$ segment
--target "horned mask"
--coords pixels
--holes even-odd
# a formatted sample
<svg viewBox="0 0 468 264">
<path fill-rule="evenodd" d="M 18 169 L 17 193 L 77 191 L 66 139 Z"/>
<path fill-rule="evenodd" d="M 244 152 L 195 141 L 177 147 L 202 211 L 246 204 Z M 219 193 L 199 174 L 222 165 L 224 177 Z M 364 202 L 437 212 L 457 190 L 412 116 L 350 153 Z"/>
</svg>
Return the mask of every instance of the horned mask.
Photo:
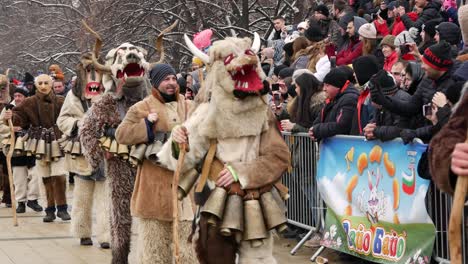
<svg viewBox="0 0 468 264">
<path fill-rule="evenodd" d="M 83 54 L 77 67 L 77 79 L 74 87 L 73 88 L 73 93 L 82 100 L 89 100 L 93 101 L 97 100 L 104 91 L 104 88 L 102 84 L 102 72 L 96 69 L 92 61 L 92 54 L 89 52 Z"/>
</svg>

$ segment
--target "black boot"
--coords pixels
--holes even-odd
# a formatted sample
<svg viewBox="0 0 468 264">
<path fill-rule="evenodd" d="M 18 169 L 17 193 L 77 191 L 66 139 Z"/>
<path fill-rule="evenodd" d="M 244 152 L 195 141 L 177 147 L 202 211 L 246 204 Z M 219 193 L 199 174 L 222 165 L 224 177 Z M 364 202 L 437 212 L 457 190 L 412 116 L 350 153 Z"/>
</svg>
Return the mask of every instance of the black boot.
<svg viewBox="0 0 468 264">
<path fill-rule="evenodd" d="M 39 212 L 43 211 L 43 209 L 38 203 L 37 199 L 35 200 L 28 200 L 26 204 L 29 207 L 35 211 L 35 212 Z"/>
<path fill-rule="evenodd" d="M 18 205 L 16 209 L 16 213 L 20 214 L 21 213 L 25 213 L 26 209 L 25 208 L 25 202 L 18 202 Z"/>
<path fill-rule="evenodd" d="M 85 246 L 89 246 L 93 245 L 93 243 L 91 239 L 92 238 L 80 238 L 80 245 Z"/>
<path fill-rule="evenodd" d="M 71 217 L 68 212 L 67 209 L 68 206 L 65 204 L 66 205 L 61 205 L 57 206 L 57 217 L 61 218 L 64 221 L 71 220 Z"/>
<path fill-rule="evenodd" d="M 46 215 L 43 219 L 43 222 L 52 222 L 56 219 L 55 212 L 56 208 L 54 207 L 49 207 L 45 209 Z"/>
<path fill-rule="evenodd" d="M 110 244 L 107 242 L 102 242 L 104 243 L 100 243 L 100 247 L 103 249 L 109 249 L 110 248 Z"/>
</svg>

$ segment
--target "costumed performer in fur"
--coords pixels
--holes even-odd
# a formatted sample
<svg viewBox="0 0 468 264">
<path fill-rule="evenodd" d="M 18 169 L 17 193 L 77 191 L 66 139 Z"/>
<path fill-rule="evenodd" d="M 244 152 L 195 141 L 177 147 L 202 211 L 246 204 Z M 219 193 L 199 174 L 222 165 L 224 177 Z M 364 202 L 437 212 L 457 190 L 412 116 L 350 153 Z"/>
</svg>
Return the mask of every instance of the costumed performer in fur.
<svg viewBox="0 0 468 264">
<path fill-rule="evenodd" d="M 186 172 L 195 167 L 205 159 L 199 184 L 203 186 L 205 174 L 209 171 L 210 181 L 216 185 L 201 209 L 201 216 L 193 238 L 199 263 L 235 263 L 238 254 L 238 263 L 244 264 L 257 263 L 273 264 L 277 262 L 273 256 L 273 230 L 284 231 L 286 220 L 283 199 L 287 196 L 287 191 L 279 182 L 289 163 L 290 152 L 275 124 L 275 119 L 269 110 L 266 96 L 270 87 L 261 82 L 265 77 L 256 55 L 261 44 L 257 33 L 253 44 L 249 38 L 228 38 L 214 42 L 209 51 L 209 56 L 197 49 L 186 35 L 185 40 L 194 55 L 202 59 L 208 66 L 208 72 L 204 86 L 198 95 L 206 99 L 201 102 L 183 125 L 174 129 L 170 141 L 166 143 L 158 154 L 159 162 L 173 171 L 177 167 L 178 144 L 188 144 L 189 150 L 186 155 L 182 173 Z M 179 188 L 186 178 L 181 177 Z"/>
<path fill-rule="evenodd" d="M 147 144 L 151 150 L 147 151 L 149 156 L 143 162 L 137 173 L 136 181 L 131 203 L 131 211 L 133 216 L 138 218 L 138 259 L 140 264 L 167 263 L 172 263 L 172 223 L 173 219 L 172 192 L 172 180 L 174 172 L 160 166 L 151 160 L 151 154 L 156 154 L 169 138 L 172 129 L 186 120 L 188 109 L 188 104 L 180 93 L 175 71 L 169 64 L 157 64 L 150 72 L 150 78 L 152 86 L 152 94 L 130 108 L 125 118 L 116 131 L 116 138 L 119 143 L 130 145 Z M 187 241 L 187 237 L 190 236 L 193 217 L 193 211 L 191 202 L 189 198 L 185 198 L 179 205 L 179 239 L 181 243 L 180 256 L 180 263 L 197 263 L 192 244 Z"/>
<path fill-rule="evenodd" d="M 106 181 L 103 162 L 94 170 L 82 154 L 80 141 L 78 137 L 78 133 L 81 129 L 84 116 L 93 103 L 99 99 L 104 89 L 101 82 L 102 74 L 97 70 L 93 66 L 91 53 L 84 53 L 77 67 L 77 81 L 75 85 L 66 97 L 59 116 L 57 120 L 57 126 L 64 134 L 69 141 L 65 144 L 65 158 L 68 171 L 76 174 L 75 181 L 72 209 L 71 231 L 73 236 L 80 239 L 80 245 L 87 246 L 94 244 L 91 239 L 92 233 L 92 213 L 94 204 L 97 219 L 95 228 L 97 240 L 101 247 L 106 249 L 110 247 L 110 218 L 109 214 L 110 196 Z"/>
<path fill-rule="evenodd" d="M 93 64 L 95 68 L 103 73 L 103 84 L 106 91 L 99 101 L 93 104 L 85 117 L 79 134 L 85 156 L 93 170 L 97 169 L 103 160 L 105 164 L 105 170 L 111 196 L 111 240 L 112 264 L 127 264 L 130 250 L 132 217 L 130 213 L 130 202 L 135 180 L 136 168 L 121 156 L 110 153 L 110 149 L 100 142 L 101 137 L 109 138 L 115 146 L 115 130 L 122 121 L 130 107 L 147 96 L 151 90 L 151 85 L 146 73 L 156 64 L 145 61 L 146 51 L 140 47 L 135 46 L 129 43 L 124 43 L 108 52 L 106 56 L 104 65 L 98 62 L 95 54 L 99 53 L 102 43 L 101 37 L 86 25 L 85 26 L 96 38 L 95 50 L 92 55 Z M 157 48 L 161 53 L 160 62 L 165 58 L 162 48 L 162 39 L 164 34 L 173 28 L 169 27 L 161 32 L 156 41 Z"/>
<path fill-rule="evenodd" d="M 56 157 L 51 160 L 51 141 L 61 137 L 61 131 L 57 128 L 56 123 L 59 114 L 64 101 L 64 97 L 54 94 L 52 90 L 52 78 L 47 75 L 43 74 L 36 77 L 35 82 L 37 93 L 33 96 L 27 98 L 23 104 L 15 107 L 11 110 L 5 112 L 5 120 L 12 118 L 13 125 L 32 131 L 36 130 L 40 131 L 39 141 L 44 140 L 45 151 L 36 151 L 36 163 L 33 173 L 42 178 L 45 187 L 47 202 L 46 215 L 43 219 L 44 222 L 50 222 L 54 221 L 56 217 L 55 212 L 57 209 L 57 216 L 64 220 L 70 220 L 71 218 L 67 210 L 68 208 L 66 197 L 66 177 L 68 173 L 65 166 L 65 161 L 63 157 Z M 38 142 L 38 149 L 40 144 Z"/>
<path fill-rule="evenodd" d="M 7 169 L 6 157 L 3 152 L 0 152 L 0 163 L 1 167 L 0 172 L 0 176 L 3 187 L 3 193 L 1 203 L 5 203 L 6 207 L 10 208 L 12 206 L 11 201 L 11 197 L 9 179 Z M 0 109 L 5 110 L 5 106 L 10 103 L 11 99 L 9 92 L 10 81 L 8 76 L 9 72 L 8 68 L 4 74 L 0 74 Z M 9 134 L 9 128 L 7 132 Z"/>
</svg>

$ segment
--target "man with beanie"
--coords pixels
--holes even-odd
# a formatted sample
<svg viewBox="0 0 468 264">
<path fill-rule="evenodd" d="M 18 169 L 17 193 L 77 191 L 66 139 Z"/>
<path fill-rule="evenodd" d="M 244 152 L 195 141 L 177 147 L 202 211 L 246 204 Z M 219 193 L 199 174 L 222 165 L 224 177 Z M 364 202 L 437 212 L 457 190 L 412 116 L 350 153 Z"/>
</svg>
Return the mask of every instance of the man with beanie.
<svg viewBox="0 0 468 264">
<path fill-rule="evenodd" d="M 334 68 L 325 77 L 323 82 L 324 86 L 323 89 L 327 95 L 326 103 L 317 119 L 315 120 L 313 125 L 309 130 L 309 136 L 313 139 L 321 139 L 334 136 L 340 134 L 349 134 L 352 123 L 352 118 L 356 109 L 356 105 L 359 93 L 348 79 L 347 73 L 346 73 L 340 69 Z"/>
<path fill-rule="evenodd" d="M 368 83 L 372 76 L 379 71 L 378 61 L 376 57 L 372 55 L 367 55 L 357 58 L 353 63 L 353 67 L 355 74 L 357 80 L 360 87 L 361 87 L 359 96 L 357 102 L 356 111 L 353 117 L 350 135 L 363 135 L 363 129 L 373 117 L 374 109 L 371 103 L 370 92 Z"/>
<path fill-rule="evenodd" d="M 173 172 L 168 170 L 149 160 L 144 160 L 137 173 L 131 204 L 131 211 L 133 216 L 139 218 L 138 258 L 140 263 L 144 264 L 157 263 L 171 263 L 173 254 L 171 247 L 172 227 L 173 214 L 171 189 Z M 149 73 L 152 86 L 151 95 L 131 107 L 116 131 L 116 138 L 119 143 L 128 145 L 147 144 L 153 147 L 153 152 L 159 152 L 154 148 L 161 148 L 170 136 L 172 129 L 186 120 L 188 109 L 185 99 L 179 93 L 175 70 L 169 64 L 156 64 Z M 187 238 L 191 232 L 191 222 L 194 216 L 189 198 L 186 198 L 179 203 L 179 219 L 180 263 L 197 263 L 191 245 L 187 242 Z"/>
<path fill-rule="evenodd" d="M 12 157 L 11 161 L 12 165 L 13 179 L 15 187 L 15 197 L 18 204 L 16 210 L 17 213 L 25 213 L 26 209 L 26 205 L 37 212 L 41 212 L 44 209 L 38 204 L 39 192 L 39 184 L 37 175 L 33 173 L 33 168 L 35 164 L 35 160 L 34 157 L 23 154 Z M 17 106 L 21 105 L 28 96 L 28 90 L 21 88 L 15 88 L 13 95 L 14 99 L 10 105 Z M 10 137 L 10 130 L 8 124 L 3 121 L 3 117 L 6 110 L 5 107 L 0 115 L 0 139 L 5 139 Z M 21 127 L 15 127 L 16 132 L 15 133 L 16 138 L 24 135 L 26 131 L 22 130 Z M 4 149 L 6 155 L 7 149 Z"/>
<path fill-rule="evenodd" d="M 364 135 L 368 140 L 377 139 L 385 141 L 391 140 L 400 136 L 401 130 L 405 128 L 412 128 L 411 125 L 410 118 L 397 115 L 377 104 L 373 103 L 375 110 L 373 115 L 373 119 L 368 123 L 364 129 Z M 403 101 L 409 99 L 410 95 L 406 92 L 398 88 L 392 76 L 384 70 L 381 70 L 371 78 L 369 85 L 374 85 L 379 86 L 383 94 L 392 98 Z"/>
<path fill-rule="evenodd" d="M 24 87 L 28 90 L 30 96 L 34 95 L 36 90 L 34 84 L 34 76 L 32 75 L 28 72 L 26 72 L 23 79 L 23 83 Z"/>
<path fill-rule="evenodd" d="M 397 114 L 408 117 L 417 116 L 422 116 L 423 112 L 423 106 L 431 104 L 434 96 L 437 92 L 446 93 L 447 90 L 454 82 L 451 77 L 453 69 L 453 61 L 450 55 L 451 48 L 449 44 L 443 41 L 426 49 L 422 57 L 422 68 L 425 72 L 425 76 L 418 86 L 414 94 L 406 101 L 399 100 L 395 98 L 391 98 L 383 94 L 379 86 L 371 86 L 372 101 Z M 405 143 L 408 143 L 417 137 L 425 141 L 431 140 L 432 134 L 432 125 L 427 122 L 427 126 L 421 127 L 415 130 L 406 129 L 401 132 L 401 136 Z"/>
<path fill-rule="evenodd" d="M 321 30 L 322 35 L 329 38 L 330 42 L 334 43 L 337 48 L 341 47 L 343 40 L 340 27 L 338 23 L 330 17 L 329 10 L 326 5 L 322 4 L 323 5 L 318 5 L 314 11 L 313 19 L 317 22 Z"/>
</svg>

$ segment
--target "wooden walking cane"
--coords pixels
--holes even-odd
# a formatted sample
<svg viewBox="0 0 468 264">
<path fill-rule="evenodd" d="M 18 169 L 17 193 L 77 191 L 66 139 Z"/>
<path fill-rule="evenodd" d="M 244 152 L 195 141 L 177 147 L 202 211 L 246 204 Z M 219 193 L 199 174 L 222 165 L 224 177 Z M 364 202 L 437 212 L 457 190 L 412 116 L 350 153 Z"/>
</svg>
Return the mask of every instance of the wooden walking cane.
<svg viewBox="0 0 468 264">
<path fill-rule="evenodd" d="M 9 120 L 8 118 L 8 123 L 10 130 L 10 147 L 6 157 L 8 174 L 9 180 L 10 189 L 12 206 L 13 216 L 13 225 L 18 227 L 18 223 L 16 211 L 16 202 L 14 189 L 13 178 L 11 162 L 11 159 L 13 155 L 15 143 L 15 134 L 14 129 L 11 118 Z"/>
<path fill-rule="evenodd" d="M 172 187 L 173 222 L 173 264 L 179 264 L 179 250 L 178 227 L 178 195 L 177 195 L 179 179 L 184 162 L 187 149 L 187 144 L 179 144 L 180 150 L 176 171 L 175 169 L 173 180 Z"/>
<path fill-rule="evenodd" d="M 463 209 L 466 195 L 468 191 L 468 175 L 461 176 L 457 178 L 457 179 L 450 218 L 449 227 L 449 236 L 450 252 L 451 264 L 462 264 L 462 250 L 461 246 L 462 242 L 461 228 L 462 216 Z M 468 130 L 467 132 L 467 138 L 464 143 L 468 143 Z"/>
</svg>

